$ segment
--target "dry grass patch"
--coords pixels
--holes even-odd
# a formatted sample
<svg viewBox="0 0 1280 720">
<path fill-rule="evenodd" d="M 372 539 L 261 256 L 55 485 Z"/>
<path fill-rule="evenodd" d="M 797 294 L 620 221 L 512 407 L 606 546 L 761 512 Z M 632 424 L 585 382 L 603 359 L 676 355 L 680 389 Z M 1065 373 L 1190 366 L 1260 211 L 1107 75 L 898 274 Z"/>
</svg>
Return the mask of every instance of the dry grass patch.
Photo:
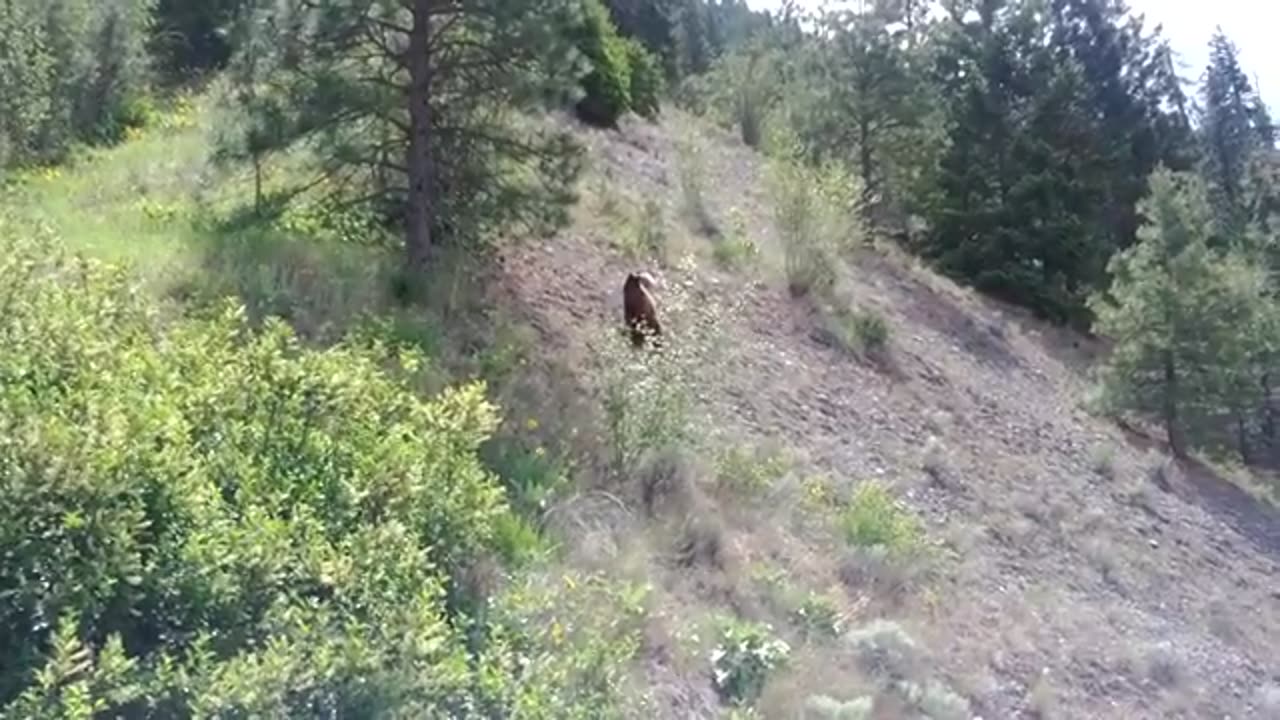
<svg viewBox="0 0 1280 720">
<path fill-rule="evenodd" d="M 715 476 L 717 492 L 729 497 L 758 498 L 768 493 L 790 470 L 791 463 L 788 457 L 778 449 L 765 446 L 750 446 L 734 445 L 721 450 L 717 455 Z"/>
<path fill-rule="evenodd" d="M 883 314 L 873 309 L 858 309 L 842 303 L 829 304 L 823 303 L 818 308 L 825 327 L 825 333 L 839 347 L 854 354 L 871 358 L 882 358 L 888 349 L 891 335 L 889 323 Z"/>
<path fill-rule="evenodd" d="M 1109 443 L 1097 443 L 1090 449 L 1089 460 L 1091 468 L 1101 477 L 1110 481 L 1116 479 L 1116 449 L 1114 445 Z"/>
<path fill-rule="evenodd" d="M 1053 686 L 1049 674 L 1046 670 L 1035 680 L 1028 691 L 1027 702 L 1028 708 L 1037 720 L 1059 720 L 1062 716 L 1059 711 L 1061 704 L 1058 696 L 1058 692 Z"/>
<path fill-rule="evenodd" d="M 709 207 L 706 196 L 706 168 L 701 140 L 691 136 L 681 140 L 677 147 L 681 193 L 684 213 L 692 228 L 699 234 L 712 238 L 717 238 L 722 234 L 720 228 Z"/>
</svg>

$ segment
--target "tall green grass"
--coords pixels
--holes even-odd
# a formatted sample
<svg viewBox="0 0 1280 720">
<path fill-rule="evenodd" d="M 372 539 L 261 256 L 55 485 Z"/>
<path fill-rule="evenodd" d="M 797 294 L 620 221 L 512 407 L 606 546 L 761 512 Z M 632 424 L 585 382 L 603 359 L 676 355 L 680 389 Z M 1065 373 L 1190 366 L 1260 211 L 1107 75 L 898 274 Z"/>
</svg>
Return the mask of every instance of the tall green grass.
<svg viewBox="0 0 1280 720">
<path fill-rule="evenodd" d="M 305 198 L 281 214 L 257 216 L 252 211 L 253 182 L 245 168 L 217 166 L 212 161 L 215 141 L 213 129 L 221 119 L 211 98 L 203 98 L 184 105 L 118 146 L 83 151 L 65 166 L 24 170 L 0 189 L 0 212 L 20 228 L 51 230 L 69 250 L 128 267 L 155 295 L 175 300 L 185 309 L 233 295 L 244 303 L 252 317 L 281 316 L 305 336 L 333 337 L 361 324 L 369 315 L 388 313 L 391 255 L 374 228 L 350 222 L 341 227 Z M 300 152 L 276 161 L 267 182 L 269 192 L 307 182 Z M 351 238 L 351 233 L 366 231 L 369 237 Z"/>
</svg>

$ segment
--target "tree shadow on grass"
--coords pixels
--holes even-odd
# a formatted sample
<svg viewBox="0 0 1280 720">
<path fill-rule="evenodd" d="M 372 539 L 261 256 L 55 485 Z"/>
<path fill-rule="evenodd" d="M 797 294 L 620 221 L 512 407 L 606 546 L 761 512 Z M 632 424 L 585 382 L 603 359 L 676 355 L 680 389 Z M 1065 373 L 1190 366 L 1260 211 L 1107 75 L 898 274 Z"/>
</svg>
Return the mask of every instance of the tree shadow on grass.
<svg viewBox="0 0 1280 720">
<path fill-rule="evenodd" d="M 385 247 L 344 241 L 283 223 L 283 205 L 269 204 L 260 211 L 250 207 L 237 209 L 224 216 L 206 216 L 195 219 L 197 263 L 187 276 L 175 282 L 170 294 L 186 305 L 200 307 L 230 297 L 238 299 L 255 322 L 274 316 L 285 320 L 306 340 L 322 343 L 334 343 L 372 317 L 381 317 L 396 309 L 388 290 L 395 267 L 395 254 Z"/>
</svg>

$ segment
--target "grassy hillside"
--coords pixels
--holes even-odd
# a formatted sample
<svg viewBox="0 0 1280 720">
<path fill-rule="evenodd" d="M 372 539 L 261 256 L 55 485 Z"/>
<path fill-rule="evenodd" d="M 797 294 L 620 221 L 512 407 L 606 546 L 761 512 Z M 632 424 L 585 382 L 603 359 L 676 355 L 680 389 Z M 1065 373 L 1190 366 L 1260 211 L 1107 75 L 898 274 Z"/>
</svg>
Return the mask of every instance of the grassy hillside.
<svg viewBox="0 0 1280 720">
<path fill-rule="evenodd" d="M 553 238 L 512 241 L 493 265 L 450 264 L 438 272 L 421 307 L 396 301 L 386 250 L 359 232 L 330 227 L 306 205 L 270 222 L 246 217 L 247 179 L 208 160 L 209 109 L 179 107 L 165 124 L 117 148 L 91 153 L 66 169 L 30 175 L 4 194 L 2 206 L 17 228 L 47 224 L 72 248 L 106 260 L 128 262 L 152 293 L 183 313 L 229 293 L 242 299 L 255 317 L 279 314 L 320 347 L 355 331 L 427 351 L 424 391 L 464 377 L 484 377 L 505 418 L 481 454 L 504 482 L 510 502 L 541 529 L 530 571 L 485 575 L 481 584 L 545 600 L 539 610 L 579 644 L 592 627 L 635 627 L 637 646 L 626 650 L 631 711 L 635 717 L 896 718 L 1064 718 L 1271 717 L 1280 710 L 1275 648 L 1280 647 L 1280 515 L 1204 465 L 1172 463 L 1157 444 L 1086 412 L 1088 342 L 959 288 L 869 237 L 834 208 L 818 179 L 769 162 L 722 132 L 673 111 L 657 124 L 626 122 L 619 133 L 575 129 L 590 158 L 571 226 Z M 639 266 L 656 271 L 671 349 L 659 355 L 631 353 L 618 334 L 621 280 Z M 838 263 L 812 263 L 814 244 L 828 244 Z M 816 290 L 796 298 L 797 283 Z"/>
</svg>

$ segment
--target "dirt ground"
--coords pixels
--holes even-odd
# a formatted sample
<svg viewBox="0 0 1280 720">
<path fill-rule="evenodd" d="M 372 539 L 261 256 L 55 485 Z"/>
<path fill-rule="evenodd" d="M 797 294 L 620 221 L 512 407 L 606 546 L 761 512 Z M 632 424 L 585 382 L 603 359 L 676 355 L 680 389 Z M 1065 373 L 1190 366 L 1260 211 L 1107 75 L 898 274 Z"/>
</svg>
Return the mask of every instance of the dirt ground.
<svg viewBox="0 0 1280 720">
<path fill-rule="evenodd" d="M 504 259 L 506 288 L 561 373 L 579 373 L 590 364 L 593 338 L 620 321 L 620 282 L 638 263 L 626 260 L 610 243 L 618 225 L 601 217 L 601 202 L 617 204 L 625 215 L 648 199 L 659 202 L 668 232 L 701 258 L 692 276 L 658 267 L 667 280 L 686 279 L 695 295 L 736 300 L 739 310 L 721 324 L 728 346 L 704 398 L 719 427 L 751 442 L 784 445 L 845 489 L 865 479 L 882 478 L 924 519 L 946 555 L 927 591 L 861 604 L 863 615 L 898 619 L 919 637 L 937 673 L 971 701 L 974 714 L 986 718 L 1266 718 L 1268 697 L 1280 681 L 1280 515 L 1201 465 L 1170 465 L 1156 442 L 1086 413 L 1088 342 L 959 288 L 894 252 L 866 250 L 850 258 L 841 286 L 853 304 L 880 312 L 892 332 L 885 359 L 870 363 L 827 341 L 809 303 L 792 298 L 778 272 L 720 271 L 683 218 L 678 140 L 691 138 L 701 146 L 707 207 L 721 221 L 736 212 L 768 260 L 780 254 L 762 158 L 724 133 L 672 112 L 658 126 L 637 122 L 616 133 L 580 131 L 592 162 L 577 220 L 570 231 L 509 250 Z M 728 524 L 740 554 L 806 570 L 817 582 L 839 582 L 838 552 L 811 535 L 771 526 L 777 516 L 737 512 Z M 663 712 L 668 717 L 710 717 L 715 705 L 686 672 L 687 690 L 670 690 Z M 843 583 L 853 607 L 860 589 Z M 672 588 L 681 585 L 675 572 L 666 575 Z M 703 592 L 700 602 L 722 602 Z"/>
</svg>

